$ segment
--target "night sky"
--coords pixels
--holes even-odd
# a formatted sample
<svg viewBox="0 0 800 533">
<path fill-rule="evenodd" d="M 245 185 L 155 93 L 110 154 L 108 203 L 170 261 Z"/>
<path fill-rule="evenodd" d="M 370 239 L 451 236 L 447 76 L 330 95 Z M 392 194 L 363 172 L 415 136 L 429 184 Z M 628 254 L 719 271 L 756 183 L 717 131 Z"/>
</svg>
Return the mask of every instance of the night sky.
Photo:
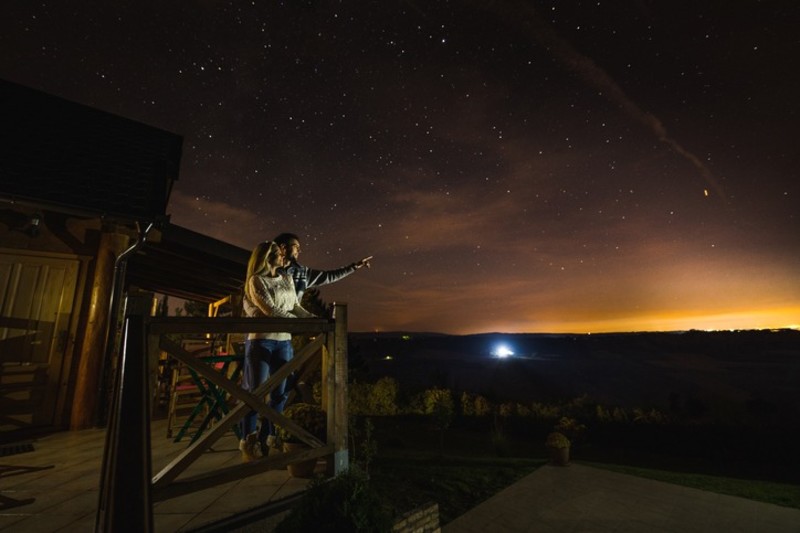
<svg viewBox="0 0 800 533">
<path fill-rule="evenodd" d="M 207 0 L 143 2 L 16 0 L 4 2 L 0 28 L 0 77 L 184 136 L 181 171 L 168 207 L 172 222 L 245 248 L 288 230 L 302 237 L 302 262 L 316 268 L 334 268 L 374 254 L 373 266 L 321 291 L 324 300 L 348 303 L 350 331 L 400 330 L 454 333 L 503 332 L 586 332 L 784 327 L 800 325 L 800 31 L 800 2 L 623 1 L 579 2 L 452 1 L 240 2 Z"/>
</svg>

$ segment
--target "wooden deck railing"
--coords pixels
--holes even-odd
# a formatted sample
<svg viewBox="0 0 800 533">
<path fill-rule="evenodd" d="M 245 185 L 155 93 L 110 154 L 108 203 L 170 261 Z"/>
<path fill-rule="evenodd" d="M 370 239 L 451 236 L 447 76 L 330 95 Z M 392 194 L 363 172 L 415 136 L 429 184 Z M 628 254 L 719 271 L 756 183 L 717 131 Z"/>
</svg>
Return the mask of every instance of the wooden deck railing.
<svg viewBox="0 0 800 533">
<path fill-rule="evenodd" d="M 151 318 L 146 316 L 147 299 L 128 297 L 123 333 L 123 347 L 119 363 L 102 467 L 100 493 L 95 530 L 104 532 L 128 530 L 152 532 L 152 503 L 286 466 L 299 460 L 329 456 L 329 474 L 336 475 L 348 468 L 346 395 L 347 377 L 347 306 L 334 303 L 331 318 L 301 319 L 264 318 Z M 148 364 L 153 352 L 163 350 L 215 386 L 225 390 L 236 402 L 226 414 L 159 472 L 152 476 L 150 448 Z M 313 340 L 295 354 L 293 359 L 252 392 L 245 391 L 239 385 L 196 358 L 169 338 L 167 334 L 206 333 L 220 334 L 274 332 L 313 333 Z M 254 462 L 227 467 L 195 476 L 179 478 L 199 457 L 252 409 L 285 428 L 311 446 L 308 450 L 262 458 Z M 271 390 L 291 373 L 321 363 L 323 392 L 322 401 L 328 420 L 326 442 L 321 442 L 304 429 L 270 408 L 263 400 Z"/>
</svg>

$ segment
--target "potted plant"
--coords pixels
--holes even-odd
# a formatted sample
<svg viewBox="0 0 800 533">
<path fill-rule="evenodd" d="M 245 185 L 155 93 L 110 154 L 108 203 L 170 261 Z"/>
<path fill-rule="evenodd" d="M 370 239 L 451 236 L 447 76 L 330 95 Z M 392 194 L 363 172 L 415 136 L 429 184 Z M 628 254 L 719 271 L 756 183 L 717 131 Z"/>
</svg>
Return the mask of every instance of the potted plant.
<svg viewBox="0 0 800 533">
<path fill-rule="evenodd" d="M 568 417 L 562 417 L 552 430 L 563 434 L 573 443 L 583 440 L 583 437 L 587 429 L 585 425 L 578 422 L 576 419 Z"/>
<path fill-rule="evenodd" d="M 325 412 L 319 405 L 306 403 L 296 403 L 286 408 L 282 415 L 296 423 L 319 440 L 325 442 L 327 433 L 327 416 Z M 309 446 L 283 427 L 278 424 L 277 429 L 277 435 L 282 443 L 283 451 L 287 453 L 308 448 Z M 295 477 L 310 477 L 313 473 L 317 460 L 315 458 L 287 465 L 291 475 Z"/>
<path fill-rule="evenodd" d="M 549 434 L 545 443 L 546 447 L 550 450 L 551 460 L 552 464 L 560 466 L 567 466 L 569 462 L 570 441 L 563 433 L 555 431 Z"/>
</svg>

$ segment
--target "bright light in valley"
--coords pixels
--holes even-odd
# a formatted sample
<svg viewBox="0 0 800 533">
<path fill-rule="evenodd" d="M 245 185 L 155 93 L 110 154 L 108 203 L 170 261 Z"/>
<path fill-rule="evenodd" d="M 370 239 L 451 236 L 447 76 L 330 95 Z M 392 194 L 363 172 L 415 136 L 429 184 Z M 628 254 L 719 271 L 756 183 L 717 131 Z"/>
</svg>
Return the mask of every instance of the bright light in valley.
<svg viewBox="0 0 800 533">
<path fill-rule="evenodd" d="M 499 358 L 506 358 L 515 354 L 507 345 L 501 344 L 497 345 L 491 353 L 495 356 Z"/>
</svg>

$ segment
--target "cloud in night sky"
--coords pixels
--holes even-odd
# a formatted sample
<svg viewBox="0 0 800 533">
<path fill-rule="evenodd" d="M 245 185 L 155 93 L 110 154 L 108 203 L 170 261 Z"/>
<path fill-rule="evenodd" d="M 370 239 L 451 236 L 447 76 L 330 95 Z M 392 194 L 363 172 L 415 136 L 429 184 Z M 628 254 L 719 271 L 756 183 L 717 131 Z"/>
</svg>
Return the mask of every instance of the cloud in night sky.
<svg viewBox="0 0 800 533">
<path fill-rule="evenodd" d="M 616 105 L 626 114 L 650 129 L 654 136 L 691 162 L 717 194 L 721 197 L 725 197 L 722 187 L 705 164 L 695 155 L 683 147 L 677 140 L 670 138 L 661 120 L 640 108 L 608 74 L 588 57 L 578 51 L 562 38 L 540 18 L 532 4 L 525 2 L 515 2 L 516 12 L 526 13 L 535 38 L 544 45 L 563 66 L 572 71 Z"/>
<path fill-rule="evenodd" d="M 794 24 L 800 9 L 791 1 L 736 5 L 696 2 L 685 5 L 633 1 L 566 5 L 561 2 L 295 2 L 265 6 L 219 0 L 143 7 L 87 2 L 78 8 L 54 3 L 16 3 L 1 23 L 1 77 L 184 135 L 181 175 L 168 206 L 172 222 L 246 248 L 285 230 L 303 237 L 302 261 L 315 268 L 334 268 L 374 254 L 373 266 L 322 290 L 323 299 L 349 303 L 350 330 L 565 332 L 777 327 L 800 324 L 800 260 L 798 116 L 796 73 L 800 59 Z"/>
</svg>

